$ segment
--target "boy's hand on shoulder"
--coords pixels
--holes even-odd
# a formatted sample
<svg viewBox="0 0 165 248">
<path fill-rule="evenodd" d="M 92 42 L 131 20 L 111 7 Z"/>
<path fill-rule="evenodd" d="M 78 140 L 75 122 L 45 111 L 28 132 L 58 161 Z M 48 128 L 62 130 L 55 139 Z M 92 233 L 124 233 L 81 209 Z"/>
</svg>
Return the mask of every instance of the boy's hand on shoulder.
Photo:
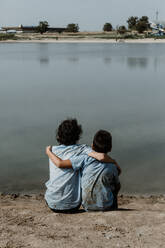
<svg viewBox="0 0 165 248">
<path fill-rule="evenodd" d="M 46 147 L 46 154 L 48 155 L 49 152 L 52 152 L 52 145 L 51 147 L 50 145 Z"/>
<path fill-rule="evenodd" d="M 94 151 L 91 152 L 87 155 L 94 158 L 97 160 L 102 161 L 104 158 L 104 154 L 103 153 L 99 153 Z"/>
<path fill-rule="evenodd" d="M 108 163 L 112 163 L 116 166 L 118 171 L 118 175 L 120 175 L 122 171 L 116 160 L 112 159 L 111 157 L 106 154 L 105 153 L 105 158 L 103 162 Z"/>
<path fill-rule="evenodd" d="M 116 161 L 111 158 L 111 157 L 104 153 L 100 153 L 93 151 L 91 152 L 87 155 L 96 159 L 101 162 L 108 163 L 113 163 Z"/>
<path fill-rule="evenodd" d="M 116 161 L 116 160 L 113 159 L 108 155 L 104 153 L 100 153 L 93 151 L 89 153 L 88 156 L 90 156 L 101 162 L 106 163 L 113 163 L 117 168 L 119 176 L 121 173 L 122 172 L 120 167 Z"/>
<path fill-rule="evenodd" d="M 102 162 L 107 163 L 115 163 L 116 161 L 109 156 L 110 155 L 104 154 L 104 158 L 103 158 Z"/>
</svg>

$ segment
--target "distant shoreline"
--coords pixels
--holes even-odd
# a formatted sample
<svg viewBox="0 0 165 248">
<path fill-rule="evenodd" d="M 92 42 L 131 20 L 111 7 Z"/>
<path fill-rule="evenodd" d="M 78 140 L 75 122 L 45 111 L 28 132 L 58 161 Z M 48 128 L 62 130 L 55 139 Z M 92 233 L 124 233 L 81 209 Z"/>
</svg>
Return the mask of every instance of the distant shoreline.
<svg viewBox="0 0 165 248">
<path fill-rule="evenodd" d="M 91 39 L 78 39 L 74 38 L 70 39 L 61 39 L 55 40 L 57 39 L 53 39 L 49 38 L 51 39 L 34 39 L 28 40 L 30 39 L 18 40 L 4 40 L 0 41 L 0 43 L 116 43 L 114 44 L 121 43 L 128 43 L 147 44 L 152 44 L 150 43 L 158 44 L 162 43 L 161 44 L 165 43 L 165 39 L 154 39 L 150 38 L 142 39 L 118 39 L 117 41 L 114 39 L 95 39 L 97 38 Z"/>
</svg>

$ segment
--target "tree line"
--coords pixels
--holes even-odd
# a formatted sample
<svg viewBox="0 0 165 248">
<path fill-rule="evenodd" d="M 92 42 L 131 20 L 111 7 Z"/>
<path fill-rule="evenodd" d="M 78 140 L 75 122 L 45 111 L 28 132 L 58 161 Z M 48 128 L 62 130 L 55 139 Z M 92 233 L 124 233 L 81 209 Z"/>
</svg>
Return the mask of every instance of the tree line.
<svg viewBox="0 0 165 248">
<path fill-rule="evenodd" d="M 129 17 L 127 21 L 128 25 L 128 30 L 134 30 L 140 32 L 138 33 L 142 33 L 150 28 L 149 18 L 147 16 L 143 16 L 140 18 L 139 18 L 136 16 L 133 16 Z M 104 31 L 108 32 L 113 30 L 112 24 L 110 23 L 105 23 L 103 27 L 103 31 Z M 127 30 L 127 28 L 123 25 L 116 28 L 116 29 L 120 34 L 121 32 L 121 34 L 126 32 Z"/>
<path fill-rule="evenodd" d="M 144 31 L 148 30 L 150 26 L 149 22 L 149 18 L 147 16 L 143 16 L 140 18 L 136 16 L 132 16 L 128 18 L 127 22 L 128 26 L 128 30 L 135 30 L 139 32 L 139 33 L 143 33 Z M 116 30 L 121 34 L 122 34 L 128 31 L 127 30 L 126 26 L 122 25 L 123 26 L 117 26 L 116 29 L 114 29 L 111 23 L 108 22 L 103 25 L 103 31 L 108 32 L 113 31 L 111 30 Z M 38 26 L 37 27 L 37 31 L 41 33 L 41 34 L 47 31 L 49 26 L 48 22 L 46 21 L 40 21 Z M 69 23 L 66 28 L 66 32 L 72 32 L 74 33 L 79 32 L 79 25 L 74 23 Z"/>
<path fill-rule="evenodd" d="M 38 32 L 42 34 L 48 31 L 48 29 L 49 25 L 47 21 L 40 21 L 38 26 L 37 27 L 37 32 Z M 79 25 L 77 24 L 71 23 L 67 25 L 66 32 L 73 32 L 75 33 L 79 31 Z"/>
</svg>

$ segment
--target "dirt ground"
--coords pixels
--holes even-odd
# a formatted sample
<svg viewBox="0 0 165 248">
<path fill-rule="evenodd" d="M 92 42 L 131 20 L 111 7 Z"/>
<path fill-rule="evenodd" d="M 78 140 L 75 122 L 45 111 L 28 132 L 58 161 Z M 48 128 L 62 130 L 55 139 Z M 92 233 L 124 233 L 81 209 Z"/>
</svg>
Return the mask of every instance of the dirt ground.
<svg viewBox="0 0 165 248">
<path fill-rule="evenodd" d="M 119 211 L 99 212 L 84 212 L 81 208 L 78 213 L 72 214 L 53 213 L 46 205 L 43 198 L 43 195 L 1 195 L 0 197 L 0 248 L 16 248 L 29 247 L 38 248 L 73 247 L 84 248 L 89 247 L 93 248 L 110 247 L 134 247 L 138 248 L 165 247 L 165 196 L 150 196 L 146 197 L 142 196 L 120 196 L 119 201 Z"/>
</svg>

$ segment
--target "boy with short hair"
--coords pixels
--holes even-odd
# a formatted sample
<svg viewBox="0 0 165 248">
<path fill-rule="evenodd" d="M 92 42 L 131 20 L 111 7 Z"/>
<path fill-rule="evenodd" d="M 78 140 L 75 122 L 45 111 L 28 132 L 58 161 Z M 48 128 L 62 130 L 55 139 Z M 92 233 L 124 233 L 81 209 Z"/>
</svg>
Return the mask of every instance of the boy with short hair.
<svg viewBox="0 0 165 248">
<path fill-rule="evenodd" d="M 117 195 L 120 189 L 120 184 L 118 174 L 120 174 L 121 170 L 116 161 L 108 157 L 107 153 L 111 151 L 112 147 L 112 138 L 110 133 L 104 130 L 99 130 L 95 135 L 93 141 L 92 148 L 95 152 L 92 152 L 87 155 L 84 154 L 79 156 L 74 156 L 67 160 L 63 160 L 61 159 L 51 152 L 51 146 L 47 147 L 46 152 L 52 162 L 59 168 L 71 168 L 75 171 L 81 169 L 82 176 L 81 180 L 82 194 L 82 205 L 86 211 L 91 210 L 101 210 L 101 211 L 117 209 Z M 103 157 L 109 161 L 109 163 L 104 163 L 97 160 L 92 157 L 97 157 L 97 154 Z"/>
</svg>

